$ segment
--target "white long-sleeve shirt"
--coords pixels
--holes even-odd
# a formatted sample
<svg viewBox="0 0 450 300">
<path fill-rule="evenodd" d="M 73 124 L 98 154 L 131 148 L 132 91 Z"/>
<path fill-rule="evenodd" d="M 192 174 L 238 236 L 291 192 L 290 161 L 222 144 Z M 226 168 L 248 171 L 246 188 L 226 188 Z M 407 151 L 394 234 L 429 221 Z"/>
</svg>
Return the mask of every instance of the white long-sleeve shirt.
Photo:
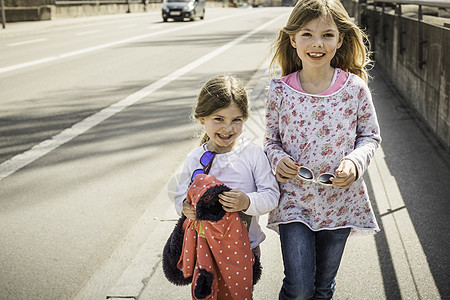
<svg viewBox="0 0 450 300">
<path fill-rule="evenodd" d="M 249 237 L 253 249 L 265 239 L 265 234 L 263 233 L 259 224 L 259 216 L 269 212 L 278 206 L 279 198 L 280 197 L 278 184 L 273 174 L 268 160 L 262 149 L 258 146 L 247 140 L 239 138 L 235 149 L 227 153 L 215 155 L 209 174 L 214 176 L 231 189 L 242 191 L 250 198 L 250 205 L 244 213 L 253 217 L 252 218 L 249 229 Z M 186 197 L 187 191 L 191 182 L 192 174 L 194 170 L 203 168 L 199 161 L 204 152 L 209 150 L 205 144 L 191 151 L 186 159 L 177 189 L 175 195 L 175 207 L 177 212 L 181 217 L 183 202 Z"/>
</svg>

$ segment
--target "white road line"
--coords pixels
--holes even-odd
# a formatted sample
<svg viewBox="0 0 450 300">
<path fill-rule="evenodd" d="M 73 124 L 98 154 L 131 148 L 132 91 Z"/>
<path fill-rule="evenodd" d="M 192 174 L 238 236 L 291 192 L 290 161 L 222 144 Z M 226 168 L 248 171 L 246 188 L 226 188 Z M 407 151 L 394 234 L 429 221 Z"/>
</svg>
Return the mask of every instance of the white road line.
<svg viewBox="0 0 450 300">
<path fill-rule="evenodd" d="M 90 34 L 94 34 L 100 32 L 100 30 L 90 30 L 92 31 L 87 31 L 75 33 L 75 35 L 80 36 L 88 35 Z"/>
<path fill-rule="evenodd" d="M 0 68 L 0 74 L 20 69 L 31 66 L 37 65 L 48 62 L 55 61 L 61 59 L 91 52 L 112 47 L 124 44 L 133 42 L 153 36 L 160 34 L 168 34 L 168 33 L 196 26 L 198 26 L 214 22 L 220 21 L 225 19 L 252 13 L 252 11 L 247 12 L 239 14 L 233 14 L 228 16 L 224 16 L 216 19 L 193 23 L 182 26 L 160 31 L 134 37 L 121 40 L 100 45 L 75 51 L 62 54 L 39 59 L 32 61 L 14 65 Z"/>
<path fill-rule="evenodd" d="M 383 231 L 386 237 L 402 299 L 440 299 L 440 295 L 428 263 L 427 258 L 408 212 L 395 178 L 390 172 L 385 160 L 385 156 L 381 146 L 376 152 L 371 165 L 369 166 L 368 171 L 373 190 L 374 195 L 380 214 L 383 215 L 380 219 L 383 225 Z"/>
<path fill-rule="evenodd" d="M 35 43 L 46 41 L 49 39 L 46 38 L 43 38 L 39 39 L 29 40 L 27 41 L 19 42 L 8 44 L 7 45 L 7 46 L 12 47 L 17 46 L 30 44 Z"/>
<path fill-rule="evenodd" d="M 130 95 L 124 99 L 113 104 L 77 123 L 71 127 L 64 130 L 60 133 L 36 145 L 26 152 L 19 154 L 0 164 L 0 181 L 22 168 L 52 151 L 58 147 L 66 143 L 107 119 L 140 100 L 148 96 L 157 90 L 222 53 L 244 40 L 267 27 L 271 24 L 286 16 L 283 14 L 274 19 L 222 46 L 202 57 L 190 63 L 170 74 Z"/>
</svg>

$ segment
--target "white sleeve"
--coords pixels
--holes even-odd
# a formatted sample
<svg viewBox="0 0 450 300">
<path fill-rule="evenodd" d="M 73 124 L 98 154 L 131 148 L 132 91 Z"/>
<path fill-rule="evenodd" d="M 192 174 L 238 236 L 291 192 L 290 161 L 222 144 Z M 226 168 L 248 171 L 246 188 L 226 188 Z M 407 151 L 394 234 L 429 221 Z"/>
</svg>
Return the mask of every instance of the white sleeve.
<svg viewBox="0 0 450 300">
<path fill-rule="evenodd" d="M 278 206 L 280 194 L 278 184 L 272 172 L 268 159 L 262 150 L 258 146 L 256 152 L 253 156 L 254 162 L 254 168 L 252 170 L 256 188 L 256 192 L 248 193 L 247 195 L 250 199 L 250 205 L 245 213 L 249 215 L 257 216 L 265 214 L 273 210 Z"/>
<path fill-rule="evenodd" d="M 182 216 L 182 212 L 183 202 L 186 198 L 187 193 L 189 186 L 191 182 L 192 170 L 191 155 L 188 155 L 188 156 L 185 162 L 182 172 L 178 177 L 177 175 L 178 182 L 174 197 L 174 202 L 176 211 L 178 215 Z"/>
</svg>

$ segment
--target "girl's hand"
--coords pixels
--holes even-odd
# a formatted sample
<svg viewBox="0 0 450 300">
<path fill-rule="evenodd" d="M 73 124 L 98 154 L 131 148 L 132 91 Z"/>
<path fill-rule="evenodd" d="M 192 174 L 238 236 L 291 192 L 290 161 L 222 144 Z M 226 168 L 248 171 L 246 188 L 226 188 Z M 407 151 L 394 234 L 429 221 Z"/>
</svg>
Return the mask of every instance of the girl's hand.
<svg viewBox="0 0 450 300">
<path fill-rule="evenodd" d="M 285 157 L 280 160 L 280 161 L 277 166 L 276 171 L 276 177 L 277 181 L 282 182 L 288 182 L 290 178 L 294 178 L 297 177 L 300 167 L 301 166 L 289 157 Z"/>
<path fill-rule="evenodd" d="M 222 205 L 224 210 L 227 212 L 237 212 L 247 210 L 250 204 L 250 200 L 248 196 L 246 194 L 239 190 L 229 190 L 231 191 L 219 193 L 219 201 Z"/>
<path fill-rule="evenodd" d="M 343 159 L 345 160 L 342 160 L 339 166 L 336 170 L 337 176 L 337 178 L 331 179 L 334 185 L 335 185 L 340 188 L 346 188 L 350 187 L 352 183 L 356 180 L 357 176 L 357 169 L 355 165 L 352 160 L 347 159 Z"/>
<path fill-rule="evenodd" d="M 196 220 L 195 207 L 187 202 L 188 201 L 184 201 L 183 204 L 183 214 L 188 218 L 192 220 Z"/>
</svg>

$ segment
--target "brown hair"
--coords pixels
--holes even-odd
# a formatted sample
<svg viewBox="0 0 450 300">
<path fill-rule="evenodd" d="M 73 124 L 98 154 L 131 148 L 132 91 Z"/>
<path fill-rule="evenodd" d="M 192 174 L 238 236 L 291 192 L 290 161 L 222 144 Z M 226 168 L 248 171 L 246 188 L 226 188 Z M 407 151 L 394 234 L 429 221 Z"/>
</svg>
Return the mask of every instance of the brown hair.
<svg viewBox="0 0 450 300">
<path fill-rule="evenodd" d="M 227 107 L 232 103 L 236 104 L 242 112 L 244 120 L 247 120 L 249 115 L 247 94 L 242 83 L 235 77 L 230 75 L 221 75 L 211 79 L 204 84 L 198 96 L 197 104 L 194 110 L 194 118 L 198 120 L 199 118 L 206 117 L 212 114 L 216 111 Z M 208 134 L 204 134 L 200 144 L 202 144 L 209 140 Z"/>
<path fill-rule="evenodd" d="M 339 0 L 299 0 L 290 15 L 286 26 L 279 30 L 277 39 L 273 45 L 273 57 L 270 64 L 272 76 L 275 76 L 275 69 L 277 62 L 281 68 L 281 76 L 285 76 L 291 73 L 302 69 L 302 63 L 296 52 L 290 42 L 290 36 L 294 35 L 298 32 L 310 22 L 318 18 L 324 18 L 334 22 L 340 34 L 344 34 L 342 45 L 338 50 L 331 62 L 331 66 L 335 68 L 340 68 L 345 71 L 353 73 L 357 75 L 367 82 L 368 81 L 367 66 L 370 62 L 368 46 L 370 44 L 366 34 L 356 25 L 352 21 L 342 4 Z"/>
</svg>

